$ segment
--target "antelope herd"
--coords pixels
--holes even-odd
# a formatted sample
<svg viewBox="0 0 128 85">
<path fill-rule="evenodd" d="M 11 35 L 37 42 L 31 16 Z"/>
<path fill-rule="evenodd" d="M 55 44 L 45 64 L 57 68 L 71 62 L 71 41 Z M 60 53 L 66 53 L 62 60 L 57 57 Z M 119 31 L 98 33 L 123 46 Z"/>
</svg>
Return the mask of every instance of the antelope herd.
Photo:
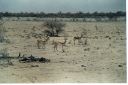
<svg viewBox="0 0 128 85">
<path fill-rule="evenodd" d="M 58 47 L 61 46 L 62 50 L 63 53 L 64 51 L 64 45 L 65 47 L 68 39 L 66 36 L 66 38 L 64 37 L 65 38 L 60 40 L 54 39 L 53 39 L 52 43 L 54 50 L 54 51 L 58 51 Z M 38 49 L 46 49 L 46 44 L 48 44 L 49 39 L 50 41 L 50 36 L 46 36 L 42 38 L 38 38 L 37 41 L 37 45 Z M 74 46 L 77 39 L 78 40 L 78 44 L 81 43 L 81 39 L 84 37 L 81 36 L 75 36 L 74 38 L 73 36 Z M 62 36 L 61 38 L 63 38 Z"/>
<path fill-rule="evenodd" d="M 35 35 L 35 36 L 33 36 L 36 39 L 36 45 L 38 49 L 46 49 L 47 46 L 46 46 L 48 44 L 48 41 L 50 41 L 51 38 L 53 38 L 53 37 L 51 37 L 47 35 L 43 35 L 43 34 L 37 34 L 35 33 L 34 35 Z M 60 46 L 62 50 L 62 52 L 64 52 L 64 46 L 66 46 L 66 43 L 67 43 L 68 39 L 67 37 L 64 36 L 64 37 L 54 37 L 54 39 L 52 40 L 52 44 L 51 45 L 53 45 L 53 49 L 54 49 L 54 51 L 58 51 L 58 47 Z M 78 44 L 79 44 L 84 42 L 82 42 L 82 38 L 84 38 L 82 32 L 81 35 L 79 37 L 78 34 L 75 36 L 72 39 L 73 42 L 74 42 L 74 45 L 76 45 L 76 41 L 78 41 Z M 85 43 L 87 43 L 87 39 L 85 40 Z M 60 39 L 57 39 L 57 38 L 60 38 Z M 35 36 L 37 36 L 35 37 Z"/>
</svg>

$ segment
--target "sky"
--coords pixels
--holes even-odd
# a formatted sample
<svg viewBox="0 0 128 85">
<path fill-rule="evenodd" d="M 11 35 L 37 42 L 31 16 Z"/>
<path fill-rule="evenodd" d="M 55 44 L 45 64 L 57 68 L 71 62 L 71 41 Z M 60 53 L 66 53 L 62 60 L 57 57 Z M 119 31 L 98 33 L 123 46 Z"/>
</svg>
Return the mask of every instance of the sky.
<svg viewBox="0 0 128 85">
<path fill-rule="evenodd" d="M 0 11 L 4 12 L 8 11 L 6 12 L 40 12 L 53 13 L 61 11 L 62 12 L 76 12 L 80 11 L 85 12 L 96 12 L 94 11 L 103 12 L 108 12 L 125 11 L 126 9 L 126 0 L 0 0 Z"/>
</svg>

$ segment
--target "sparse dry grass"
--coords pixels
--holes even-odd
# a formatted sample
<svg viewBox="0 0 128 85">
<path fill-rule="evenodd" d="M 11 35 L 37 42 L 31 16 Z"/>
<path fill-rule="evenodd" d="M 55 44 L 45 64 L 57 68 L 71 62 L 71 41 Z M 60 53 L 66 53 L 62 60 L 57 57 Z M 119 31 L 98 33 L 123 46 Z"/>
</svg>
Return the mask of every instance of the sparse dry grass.
<svg viewBox="0 0 128 85">
<path fill-rule="evenodd" d="M 33 37 L 27 38 L 26 37 L 27 34 L 31 33 L 33 25 L 37 27 L 36 31 L 38 31 L 38 29 L 44 29 L 46 28 L 41 28 L 42 22 L 26 21 L 9 21 L 5 23 L 5 28 L 9 28 L 7 34 L 8 39 L 12 41 L 12 43 L 6 44 L 0 44 L 1 45 L 7 47 L 9 55 L 12 56 L 17 57 L 19 52 L 22 54 L 38 56 L 39 57 L 44 57 L 49 59 L 52 61 L 49 63 L 44 63 L 46 64 L 38 63 L 20 63 L 15 60 L 12 60 L 14 64 L 14 66 L 13 67 L 3 68 L 0 66 L 0 76 L 5 76 L 2 78 L 0 78 L 0 82 L 32 82 L 30 83 L 39 82 L 70 82 L 101 82 L 126 82 L 126 55 L 125 51 L 126 45 L 125 40 L 126 42 L 125 31 L 126 31 L 125 22 L 71 22 L 66 22 L 65 33 L 68 35 L 67 38 L 68 39 L 64 48 L 65 52 L 63 52 L 62 53 L 61 46 L 58 47 L 58 51 L 54 51 L 53 47 L 52 42 L 57 37 L 50 37 L 50 39 L 47 45 L 46 44 L 46 49 L 38 49 L 36 43 L 37 39 Z M 86 45 L 78 44 L 77 40 L 75 45 L 74 46 L 73 38 L 74 36 L 79 35 L 84 31 L 87 32 L 87 38 L 81 38 L 83 43 L 87 39 L 87 43 Z M 60 34 L 60 40 L 64 38 L 64 34 Z M 98 29 L 94 28 L 97 24 Z M 119 29 L 118 34 L 116 27 Z M 38 67 L 31 67 L 33 66 L 37 66 L 38 64 Z M 25 32 L 23 31 L 26 30 Z"/>
</svg>

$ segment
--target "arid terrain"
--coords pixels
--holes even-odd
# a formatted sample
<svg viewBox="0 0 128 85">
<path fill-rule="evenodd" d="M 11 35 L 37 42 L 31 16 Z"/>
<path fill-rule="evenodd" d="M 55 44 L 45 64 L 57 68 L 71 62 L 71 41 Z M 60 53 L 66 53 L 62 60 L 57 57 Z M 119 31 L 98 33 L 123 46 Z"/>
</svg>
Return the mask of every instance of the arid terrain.
<svg viewBox="0 0 128 85">
<path fill-rule="evenodd" d="M 29 56 L 31 55 L 39 57 L 43 57 L 51 60 L 49 61 L 51 62 L 43 63 L 36 62 L 24 63 L 20 63 L 17 59 L 13 59 L 10 61 L 14 64 L 12 65 L 6 65 L 2 64 L 3 60 L 0 60 L 0 83 L 89 83 L 87 82 L 96 83 L 122 83 L 126 82 L 126 25 L 125 21 L 109 22 L 65 22 L 66 26 L 63 28 L 65 29 L 64 33 L 60 33 L 60 37 L 50 37 L 50 39 L 46 45 L 46 49 L 38 49 L 37 44 L 37 39 L 28 34 L 35 33 L 33 32 L 37 33 L 47 28 L 42 26 L 43 22 L 44 21 L 7 21 L 3 24 L 6 29 L 6 38 L 10 41 L 7 43 L 0 43 L 0 49 L 5 48 L 7 49 L 10 56 L 13 57 L 17 57 L 19 54 Z M 62 52 L 62 50 L 61 46 L 58 46 L 58 51 L 54 51 L 53 45 L 52 42 L 54 40 L 63 40 L 64 38 L 65 34 L 67 39 L 66 46 L 64 46 L 64 52 Z M 87 39 L 87 43 L 85 44 L 78 43 L 76 39 L 76 41 L 75 46 L 73 39 L 76 35 L 80 36 L 84 29 L 85 31 L 86 29 L 87 35 L 81 39 L 82 41 L 80 42 L 85 42 Z M 35 26 L 35 29 L 33 30 L 33 26 Z"/>
</svg>

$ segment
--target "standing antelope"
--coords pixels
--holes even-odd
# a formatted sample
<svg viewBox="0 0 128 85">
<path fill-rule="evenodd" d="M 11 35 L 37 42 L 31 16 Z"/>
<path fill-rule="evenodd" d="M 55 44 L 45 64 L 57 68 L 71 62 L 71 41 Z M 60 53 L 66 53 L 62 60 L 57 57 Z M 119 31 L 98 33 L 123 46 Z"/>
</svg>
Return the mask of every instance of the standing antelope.
<svg viewBox="0 0 128 85">
<path fill-rule="evenodd" d="M 59 50 L 57 49 L 59 44 L 60 45 L 62 46 L 62 52 L 64 52 L 64 48 L 63 48 L 65 45 L 67 41 L 67 38 L 66 38 L 62 41 L 54 41 L 53 39 L 54 51 L 56 50 L 57 51 Z"/>
<path fill-rule="evenodd" d="M 75 42 L 77 39 L 79 44 L 80 43 L 83 36 L 81 33 L 81 36 L 78 36 L 78 35 L 73 38 L 74 44 L 75 46 Z"/>
<path fill-rule="evenodd" d="M 46 45 L 49 39 L 49 36 L 45 37 L 42 41 L 42 39 L 38 39 L 37 42 L 37 46 L 39 50 L 42 44 L 42 48 L 45 49 L 45 45 Z"/>
</svg>

